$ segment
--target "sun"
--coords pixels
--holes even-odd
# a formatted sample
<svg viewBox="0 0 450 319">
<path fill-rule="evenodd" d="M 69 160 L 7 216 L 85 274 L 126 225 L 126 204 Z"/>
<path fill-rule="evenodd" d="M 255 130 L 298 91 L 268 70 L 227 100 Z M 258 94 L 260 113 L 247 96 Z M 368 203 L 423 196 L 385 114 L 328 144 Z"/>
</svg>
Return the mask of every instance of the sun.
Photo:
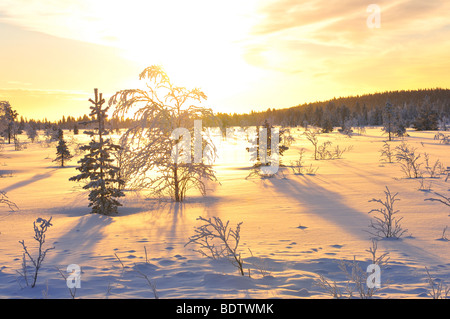
<svg viewBox="0 0 450 319">
<path fill-rule="evenodd" d="M 109 22 L 108 30 L 114 34 L 115 44 L 123 53 L 124 58 L 135 62 L 143 69 L 151 65 L 161 65 L 175 85 L 185 87 L 189 89 L 200 88 L 208 97 L 208 102 L 214 102 L 214 96 L 233 95 L 245 90 L 255 76 L 253 68 L 247 64 L 243 57 L 243 48 L 240 41 L 245 36 L 251 25 L 242 10 L 236 10 L 237 0 L 225 5 L 203 0 L 187 1 L 173 1 L 150 2 L 142 4 L 132 15 L 120 15 L 113 6 L 110 10 L 114 12 L 108 12 L 106 16 L 117 17 Z"/>
</svg>

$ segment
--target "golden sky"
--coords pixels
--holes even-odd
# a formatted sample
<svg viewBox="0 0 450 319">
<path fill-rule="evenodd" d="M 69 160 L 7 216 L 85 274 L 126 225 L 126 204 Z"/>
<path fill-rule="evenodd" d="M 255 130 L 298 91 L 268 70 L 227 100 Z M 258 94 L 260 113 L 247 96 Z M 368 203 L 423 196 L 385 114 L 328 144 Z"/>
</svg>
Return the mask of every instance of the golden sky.
<svg viewBox="0 0 450 319">
<path fill-rule="evenodd" d="M 396 0 L 371 1 L 349 0 L 280 0 L 276 1 L 260 0 L 166 0 L 162 1 L 144 0 L 111 1 L 89 0 L 1 0 L 0 5 L 0 100 L 8 100 L 20 115 L 30 118 L 58 119 L 65 115 L 79 116 L 89 111 L 89 100 L 96 86 L 107 98 L 118 90 L 138 87 L 138 73 L 148 66 L 158 64 L 162 66 L 176 85 L 201 88 L 209 98 L 204 105 L 220 112 L 247 112 L 272 108 L 284 108 L 304 103 L 336 97 L 393 90 L 450 87 L 450 1 Z M 371 3 L 380 7 L 380 28 L 369 27 L 367 20 L 372 13 L 366 10 Z"/>
</svg>

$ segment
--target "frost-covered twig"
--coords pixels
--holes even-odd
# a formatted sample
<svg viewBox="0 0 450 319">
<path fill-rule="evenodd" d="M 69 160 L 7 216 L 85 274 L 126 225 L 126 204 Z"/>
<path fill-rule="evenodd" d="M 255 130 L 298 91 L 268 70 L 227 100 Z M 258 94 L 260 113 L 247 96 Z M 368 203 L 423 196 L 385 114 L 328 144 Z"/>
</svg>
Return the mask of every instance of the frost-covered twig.
<svg viewBox="0 0 450 319">
<path fill-rule="evenodd" d="M 428 198 L 424 200 L 426 201 L 437 201 L 443 203 L 445 205 L 450 207 L 450 197 L 447 197 L 441 194 L 434 192 L 434 194 L 442 198 L 443 199 L 437 198 Z"/>
<path fill-rule="evenodd" d="M 141 278 L 142 278 L 146 280 L 150 288 L 151 288 L 155 299 L 159 299 L 158 294 L 156 288 L 156 283 L 150 280 L 148 276 L 144 273 L 141 271 L 137 269 L 137 265 L 135 265 L 136 270 Z"/>
<path fill-rule="evenodd" d="M 0 191 L 0 205 L 4 205 L 8 206 L 11 211 L 15 211 L 19 209 L 17 205 L 13 202 L 9 200 L 6 194 L 6 192 L 2 191 Z"/>
<path fill-rule="evenodd" d="M 73 288 L 72 288 L 67 285 L 69 292 L 73 300 L 74 299 L 75 299 L 77 289 L 75 285 Z M 57 266 L 56 268 L 63 278 L 66 283 L 67 283 L 67 277 Z"/>
</svg>

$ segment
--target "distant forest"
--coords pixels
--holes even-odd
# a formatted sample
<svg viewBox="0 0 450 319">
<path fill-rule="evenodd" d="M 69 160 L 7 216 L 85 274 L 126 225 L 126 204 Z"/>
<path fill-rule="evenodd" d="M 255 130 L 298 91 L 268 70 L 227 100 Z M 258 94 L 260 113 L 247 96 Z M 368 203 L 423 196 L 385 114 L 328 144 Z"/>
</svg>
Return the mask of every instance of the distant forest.
<svg viewBox="0 0 450 319">
<path fill-rule="evenodd" d="M 386 124 L 387 114 L 391 122 L 406 128 L 413 127 L 419 130 L 447 130 L 450 119 L 450 89 L 428 89 L 421 90 L 393 91 L 356 96 L 336 98 L 327 101 L 308 103 L 282 109 L 270 108 L 264 111 L 239 114 L 235 113 L 216 113 L 216 120 L 204 119 L 203 126 L 219 126 L 223 128 L 235 126 L 245 127 L 250 126 L 260 126 L 266 121 L 274 126 L 291 127 L 299 126 L 303 127 L 314 126 L 329 131 L 351 127 L 381 126 Z M 73 130 L 74 128 L 82 130 L 86 127 L 78 123 L 90 121 L 88 114 L 81 117 L 63 116 L 60 121 L 36 120 L 27 120 L 22 117 L 15 119 L 22 129 L 26 124 L 38 130 L 53 127 Z M 106 122 L 111 129 L 129 128 L 134 122 L 129 119 L 110 119 Z"/>
<path fill-rule="evenodd" d="M 395 91 L 339 98 L 335 98 L 327 101 L 310 103 L 282 109 L 270 109 L 260 112 L 253 112 L 246 114 L 236 114 L 218 113 L 217 116 L 224 127 L 231 126 L 251 126 L 262 125 L 266 119 L 272 125 L 287 127 L 299 126 L 304 127 L 312 126 L 319 127 L 329 130 L 335 128 L 344 129 L 350 127 L 381 126 L 387 122 L 387 114 L 391 117 L 390 121 L 405 127 L 415 127 L 416 129 L 445 130 L 450 119 L 450 89 L 430 89 L 425 90 Z M 424 123 L 428 121 L 432 123 Z"/>
</svg>

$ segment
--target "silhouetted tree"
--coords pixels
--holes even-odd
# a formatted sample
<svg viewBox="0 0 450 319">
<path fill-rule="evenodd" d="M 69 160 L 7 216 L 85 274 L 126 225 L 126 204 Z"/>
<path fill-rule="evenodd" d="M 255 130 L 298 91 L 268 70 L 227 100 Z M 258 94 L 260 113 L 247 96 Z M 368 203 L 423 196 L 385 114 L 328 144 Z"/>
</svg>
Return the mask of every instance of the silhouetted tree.
<svg viewBox="0 0 450 319">
<path fill-rule="evenodd" d="M 3 124 L 5 128 L 0 132 L 2 136 L 8 139 L 8 144 L 10 144 L 11 143 L 11 139 L 15 140 L 16 130 L 16 125 L 15 121 L 18 115 L 17 111 L 13 110 L 9 102 L 7 101 L 0 101 L 0 120 Z"/>
<path fill-rule="evenodd" d="M 64 139 L 63 129 L 59 129 L 58 131 L 58 135 L 59 141 L 57 147 L 57 153 L 56 151 L 57 157 L 53 160 L 60 163 L 61 167 L 64 167 L 64 163 L 69 160 L 73 157 L 70 152 L 68 148 Z"/>
</svg>

